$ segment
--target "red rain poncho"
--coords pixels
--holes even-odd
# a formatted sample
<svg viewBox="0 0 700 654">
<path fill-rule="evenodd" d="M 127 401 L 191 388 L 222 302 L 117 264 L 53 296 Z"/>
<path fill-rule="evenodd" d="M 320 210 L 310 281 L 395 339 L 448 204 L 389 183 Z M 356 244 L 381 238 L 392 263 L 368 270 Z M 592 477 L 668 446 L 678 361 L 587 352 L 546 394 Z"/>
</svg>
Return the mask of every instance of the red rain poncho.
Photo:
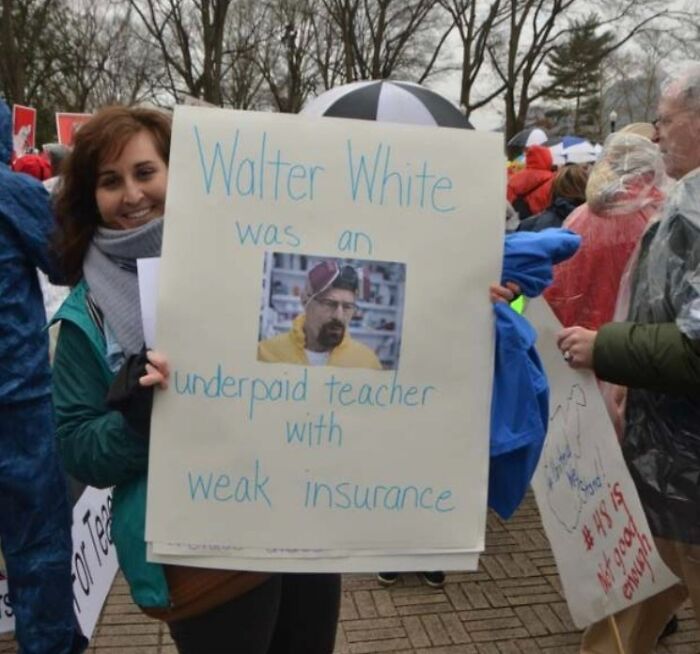
<svg viewBox="0 0 700 654">
<path fill-rule="evenodd" d="M 579 207 L 568 217 L 563 225 L 582 236 L 582 246 L 575 255 L 555 268 L 553 284 L 545 291 L 544 296 L 561 322 L 565 327 L 577 325 L 594 330 L 613 319 L 620 282 L 629 260 L 648 224 L 657 218 L 663 202 L 666 182 L 662 159 L 657 146 L 646 139 L 632 134 L 614 134 L 607 140 L 601 159 L 592 170 L 587 187 L 587 202 Z"/>
</svg>

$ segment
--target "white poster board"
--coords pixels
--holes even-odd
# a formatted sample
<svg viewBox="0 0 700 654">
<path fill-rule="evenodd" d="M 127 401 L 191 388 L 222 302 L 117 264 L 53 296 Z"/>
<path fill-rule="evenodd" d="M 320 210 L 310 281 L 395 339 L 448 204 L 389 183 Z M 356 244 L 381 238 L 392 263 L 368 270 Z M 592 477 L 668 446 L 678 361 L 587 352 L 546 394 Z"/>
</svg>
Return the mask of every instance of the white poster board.
<svg viewBox="0 0 700 654">
<path fill-rule="evenodd" d="M 175 113 L 159 291 L 157 346 L 171 361 L 171 387 L 156 396 L 152 425 L 146 537 L 159 557 L 216 553 L 231 567 L 249 567 L 250 559 L 278 559 L 275 569 L 284 570 L 284 559 L 319 558 L 338 571 L 353 568 L 348 558 L 386 554 L 475 554 L 483 550 L 488 462 L 489 416 L 493 362 L 493 317 L 487 287 L 499 275 L 502 255 L 504 174 L 500 137 L 495 134 L 178 106 Z M 271 252 L 326 258 L 400 263 L 406 271 L 399 367 L 393 370 L 270 363 L 256 359 L 265 258 Z M 291 438 L 290 433 L 308 427 L 306 439 Z"/>
<path fill-rule="evenodd" d="M 9 598 L 9 594 L 7 584 L 7 579 L 0 573 L 0 633 L 5 633 L 14 631 L 14 617 Z"/>
<path fill-rule="evenodd" d="M 634 484 L 624 462 L 615 431 L 608 415 L 594 375 L 590 371 L 570 369 L 556 346 L 556 334 L 563 328 L 545 302 L 539 299 L 527 305 L 526 316 L 538 332 L 537 348 L 547 373 L 550 389 L 550 411 L 549 428 L 539 465 L 532 482 L 545 531 L 551 544 L 571 615 L 577 627 L 582 628 L 673 585 L 677 580 L 660 559 Z"/>
<path fill-rule="evenodd" d="M 145 345 L 149 348 L 154 348 L 155 344 L 158 278 L 160 266 L 160 258 L 142 258 L 137 260 L 137 268 L 139 284 L 139 296 Z"/>
<path fill-rule="evenodd" d="M 82 631 L 87 638 L 91 637 L 118 568 L 116 553 L 111 537 L 111 491 L 87 487 L 73 508 L 72 538 L 73 542 L 72 572 L 73 578 L 73 606 Z M 0 633 L 14 631 L 14 616 L 9 600 L 6 579 L 0 579 Z"/>
</svg>

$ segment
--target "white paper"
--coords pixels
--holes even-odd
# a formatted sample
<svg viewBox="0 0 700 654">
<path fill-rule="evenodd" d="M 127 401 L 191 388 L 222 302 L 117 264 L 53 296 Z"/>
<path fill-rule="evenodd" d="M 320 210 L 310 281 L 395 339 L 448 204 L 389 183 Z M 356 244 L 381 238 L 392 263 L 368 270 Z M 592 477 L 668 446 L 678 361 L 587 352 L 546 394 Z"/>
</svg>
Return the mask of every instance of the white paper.
<svg viewBox="0 0 700 654">
<path fill-rule="evenodd" d="M 137 268 L 139 288 L 139 293 L 142 323 L 146 347 L 151 349 L 155 348 L 157 301 L 158 278 L 159 272 L 160 258 L 155 257 L 151 258 L 142 258 L 137 260 Z"/>
<path fill-rule="evenodd" d="M 232 555 L 220 556 L 195 556 L 183 554 L 165 554 L 157 551 L 153 544 L 147 544 L 148 561 L 159 563 L 199 567 L 270 572 L 336 572 L 340 569 L 347 573 L 371 573 L 386 570 L 396 571 L 443 570 L 477 571 L 480 552 L 455 552 L 432 554 L 400 554 L 396 553 L 359 555 L 355 552 L 346 556 L 340 555 L 329 557 L 318 554 L 312 557 L 277 559 L 273 557 L 248 557 Z"/>
<path fill-rule="evenodd" d="M 486 288 L 500 274 L 503 225 L 492 217 L 503 214 L 504 174 L 498 135 L 435 128 L 428 140 L 424 128 L 178 106 L 174 121 L 158 309 L 158 347 L 170 358 L 170 389 L 156 396 L 151 437 L 147 522 L 147 541 L 190 545 L 225 544 L 266 551 L 270 548 L 397 552 L 408 544 L 422 551 L 483 550 L 486 508 L 490 404 L 493 364 L 493 318 Z M 399 370 L 376 370 L 258 362 L 257 356 L 264 257 L 271 252 L 404 263 L 407 279 Z M 290 440 L 291 429 L 324 420 L 324 439 Z M 347 233 L 363 234 L 357 253 L 341 249 Z"/>
<path fill-rule="evenodd" d="M 552 547 L 570 612 L 577 627 L 582 628 L 661 591 L 678 581 L 660 559 L 633 482 L 625 465 L 613 426 L 609 418 L 594 376 L 590 371 L 571 369 L 556 346 L 556 335 L 562 327 L 545 302 L 539 298 L 527 304 L 526 315 L 538 332 L 537 348 L 547 372 L 550 390 L 550 410 L 549 429 L 540 462 L 532 483 L 545 530 Z"/>
</svg>

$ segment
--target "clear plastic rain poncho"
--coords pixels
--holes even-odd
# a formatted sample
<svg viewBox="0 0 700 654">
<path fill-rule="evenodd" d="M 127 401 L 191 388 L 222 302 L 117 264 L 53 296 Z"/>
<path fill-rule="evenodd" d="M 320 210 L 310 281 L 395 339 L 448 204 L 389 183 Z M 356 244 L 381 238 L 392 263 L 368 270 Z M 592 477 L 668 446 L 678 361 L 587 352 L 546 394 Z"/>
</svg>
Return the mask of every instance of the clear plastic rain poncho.
<svg viewBox="0 0 700 654">
<path fill-rule="evenodd" d="M 572 212 L 563 225 L 582 236 L 582 245 L 574 257 L 556 267 L 552 286 L 545 293 L 545 297 L 555 313 L 564 326 L 578 325 L 594 330 L 612 319 L 621 278 L 628 262 L 647 226 L 659 216 L 668 183 L 661 154 L 657 146 L 646 138 L 634 134 L 616 133 L 607 138 L 600 160 L 591 171 L 586 189 L 586 202 Z"/>
<path fill-rule="evenodd" d="M 673 119 L 677 124 L 661 133 L 660 144 L 668 170 L 685 168 L 685 174 L 669 194 L 659 222 L 651 226 L 642 239 L 638 260 L 631 272 L 630 304 L 627 321 L 660 324 L 655 334 L 641 331 L 628 337 L 625 345 L 628 355 L 641 358 L 647 368 L 653 366 L 652 377 L 659 377 L 654 391 L 629 387 L 628 392 L 623 449 L 628 466 L 634 478 L 654 535 L 670 540 L 700 545 L 700 386 L 700 167 L 690 170 L 700 162 L 700 68 L 694 77 L 692 94 L 686 86 L 684 100 Z M 666 102 L 679 103 L 678 98 L 665 91 Z M 668 114 L 663 98 L 659 114 Z M 663 376 L 653 370 L 671 373 Z"/>
</svg>

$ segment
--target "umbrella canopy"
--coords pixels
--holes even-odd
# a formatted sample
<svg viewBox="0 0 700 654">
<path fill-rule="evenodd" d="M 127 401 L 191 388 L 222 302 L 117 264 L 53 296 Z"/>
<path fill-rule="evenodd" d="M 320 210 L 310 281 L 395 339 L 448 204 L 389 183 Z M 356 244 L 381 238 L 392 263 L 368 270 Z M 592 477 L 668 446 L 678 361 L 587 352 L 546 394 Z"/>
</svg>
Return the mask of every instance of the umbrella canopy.
<svg viewBox="0 0 700 654">
<path fill-rule="evenodd" d="M 557 143 L 559 144 L 554 145 L 549 148 L 552 155 L 553 165 L 558 166 L 562 166 L 566 164 L 566 159 L 564 151 L 564 147 L 562 143 Z"/>
<path fill-rule="evenodd" d="M 593 163 L 598 159 L 598 154 L 595 147 L 590 141 L 582 140 L 581 142 L 573 144 L 568 147 L 564 147 L 564 155 L 567 163 Z"/>
<path fill-rule="evenodd" d="M 572 135 L 566 135 L 564 136 L 556 136 L 552 137 L 547 141 L 545 145 L 549 146 L 553 146 L 560 145 L 564 148 L 568 148 L 572 146 L 583 142 L 587 140 L 583 137 Z"/>
<path fill-rule="evenodd" d="M 540 145 L 544 143 L 548 140 L 547 134 L 541 128 L 527 128 L 519 132 L 508 141 L 507 145 L 514 147 L 528 147 L 534 145 Z"/>
<path fill-rule="evenodd" d="M 355 82 L 332 88 L 311 101 L 299 112 L 304 115 L 338 117 L 403 123 L 421 125 L 473 129 L 470 123 L 456 106 L 441 95 L 422 86 L 411 82 L 380 80 Z"/>
<path fill-rule="evenodd" d="M 582 143 L 587 143 L 586 139 L 582 137 L 570 135 L 562 137 L 561 143 L 565 149 L 567 149 Z"/>
<path fill-rule="evenodd" d="M 573 136 L 567 136 L 550 140 L 549 143 L 554 165 L 559 166 L 571 163 L 594 163 L 599 158 L 601 149 L 600 147 L 581 137 Z"/>
</svg>

